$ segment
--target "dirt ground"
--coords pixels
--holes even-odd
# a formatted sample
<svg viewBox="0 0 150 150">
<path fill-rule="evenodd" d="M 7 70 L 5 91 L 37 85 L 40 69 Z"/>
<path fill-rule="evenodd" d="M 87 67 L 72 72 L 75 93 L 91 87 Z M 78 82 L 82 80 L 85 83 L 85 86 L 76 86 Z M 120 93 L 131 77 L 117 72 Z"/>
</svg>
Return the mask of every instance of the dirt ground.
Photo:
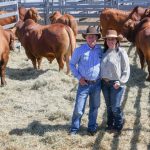
<svg viewBox="0 0 150 150">
<path fill-rule="evenodd" d="M 121 137 L 115 137 L 104 130 L 106 123 L 106 114 L 104 100 L 101 92 L 101 104 L 98 116 L 98 133 L 94 136 L 88 136 L 86 131 L 88 118 L 88 102 L 86 106 L 86 111 L 82 119 L 82 125 L 79 134 L 74 137 L 69 136 L 68 133 L 73 109 L 77 86 L 77 81 L 71 74 L 66 76 L 65 71 L 58 72 L 58 65 L 56 61 L 51 64 L 44 58 L 42 64 L 42 69 L 38 71 L 34 70 L 30 60 L 27 59 L 23 48 L 19 51 L 18 49 L 10 53 L 10 58 L 7 67 L 6 76 L 7 86 L 0 88 L 0 150 L 53 150 L 51 149 L 60 150 L 130 150 L 146 150 L 150 149 L 150 83 L 144 80 L 148 74 L 146 67 L 144 71 L 140 69 L 139 59 L 135 50 L 130 48 L 128 43 L 123 43 L 122 45 L 126 50 L 130 59 L 131 73 L 129 82 L 127 84 L 125 98 L 122 105 L 126 120 Z"/>
</svg>

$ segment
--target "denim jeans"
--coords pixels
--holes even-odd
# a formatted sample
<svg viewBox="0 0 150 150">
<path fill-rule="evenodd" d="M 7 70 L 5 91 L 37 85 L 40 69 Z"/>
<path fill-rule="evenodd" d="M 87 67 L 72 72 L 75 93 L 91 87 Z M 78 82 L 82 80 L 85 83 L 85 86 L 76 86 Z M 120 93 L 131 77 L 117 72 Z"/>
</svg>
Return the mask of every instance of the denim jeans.
<svg viewBox="0 0 150 150">
<path fill-rule="evenodd" d="M 123 113 L 121 109 L 121 103 L 123 98 L 124 90 L 125 92 L 125 87 L 120 86 L 118 89 L 115 89 L 113 86 L 113 85 L 115 81 L 111 81 L 105 82 L 107 81 L 102 80 L 102 90 L 104 97 L 107 109 L 107 125 L 108 127 L 112 127 L 117 130 L 121 130 L 123 127 Z"/>
<path fill-rule="evenodd" d="M 88 121 L 89 119 L 88 126 L 88 131 L 96 131 L 97 127 L 98 126 L 96 122 L 98 113 L 98 109 L 100 105 L 100 96 L 101 86 L 101 82 L 102 81 L 98 80 L 94 83 L 88 83 L 88 85 L 81 85 L 79 84 L 77 92 L 75 105 L 73 114 L 72 119 L 72 123 L 71 127 L 70 132 L 77 132 L 79 130 L 82 116 L 83 116 L 85 109 L 86 102 L 89 95 L 89 110 Z"/>
</svg>

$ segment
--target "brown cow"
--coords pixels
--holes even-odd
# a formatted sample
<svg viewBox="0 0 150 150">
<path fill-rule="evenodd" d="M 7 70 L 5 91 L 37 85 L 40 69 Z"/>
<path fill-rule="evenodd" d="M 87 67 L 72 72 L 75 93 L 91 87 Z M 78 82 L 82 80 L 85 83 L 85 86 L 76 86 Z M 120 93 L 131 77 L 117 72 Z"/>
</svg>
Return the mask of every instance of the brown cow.
<svg viewBox="0 0 150 150">
<path fill-rule="evenodd" d="M 100 15 L 100 26 L 101 32 L 103 37 L 105 37 L 106 33 L 108 29 L 113 29 L 117 31 L 119 35 L 120 34 L 122 33 L 122 27 L 127 20 L 128 17 L 130 13 L 130 11 L 125 11 L 111 8 L 107 8 L 103 10 Z"/>
<path fill-rule="evenodd" d="M 0 25 L 2 26 L 13 23 L 17 21 L 16 16 L 9 16 L 11 17 L 1 18 L 0 21 Z M 9 13 L 6 11 L 0 11 L 0 15 L 3 14 Z"/>
<path fill-rule="evenodd" d="M 33 65 L 36 70 L 37 68 L 36 61 L 38 64 L 38 69 L 40 69 L 40 65 L 41 63 L 42 57 L 45 57 L 51 62 L 56 58 L 59 65 L 59 70 L 63 69 L 64 65 L 64 60 L 66 61 L 67 71 L 67 75 L 69 72 L 69 58 L 71 54 L 72 54 L 75 47 L 76 42 L 74 34 L 71 28 L 70 27 L 59 23 L 48 25 L 42 25 L 35 23 L 33 20 L 29 19 L 24 22 L 19 21 L 16 25 L 16 34 L 19 40 L 25 49 L 26 54 L 29 59 L 31 59 Z"/>
<path fill-rule="evenodd" d="M 19 10 L 19 16 L 20 20 L 23 20 L 24 21 L 28 19 L 33 19 L 36 23 L 37 21 L 42 19 L 39 14 L 38 10 L 36 8 L 32 7 L 30 9 L 26 10 L 27 9 L 23 7 L 19 7 L 18 12 Z M 0 25 L 3 26 L 8 24 L 15 23 L 17 20 L 16 16 L 11 16 L 9 17 L 8 17 L 0 19 Z M 0 11 L 0 14 L 5 14 L 9 12 L 6 11 Z"/>
<path fill-rule="evenodd" d="M 40 16 L 38 11 L 35 7 L 31 7 L 30 10 L 29 8 L 25 14 L 23 22 L 24 21 L 28 19 L 31 19 L 35 21 L 36 23 L 38 20 L 42 20 L 41 16 Z"/>
<path fill-rule="evenodd" d="M 150 12 L 149 9 L 143 8 L 138 6 L 136 7 L 131 11 L 124 11 L 116 9 L 111 8 L 107 8 L 102 11 L 100 15 L 100 25 L 102 36 L 105 36 L 107 30 L 109 29 L 113 29 L 117 31 L 119 35 L 120 34 L 123 34 L 123 30 L 122 30 L 125 23 L 130 19 L 134 21 L 139 21 L 145 17 L 148 16 L 150 16 Z"/>
<path fill-rule="evenodd" d="M 0 26 L 0 70 L 1 82 L 1 86 L 2 86 L 6 85 L 5 76 L 6 67 L 9 57 L 9 51 L 14 49 L 14 37 L 15 39 L 13 32 L 10 30 L 5 30 L 1 27 L 3 26 Z"/>
<path fill-rule="evenodd" d="M 134 21 L 139 21 L 146 17 L 150 16 L 150 9 L 149 8 L 145 8 L 138 6 L 136 6 L 131 12 L 128 19 L 130 19 Z"/>
<path fill-rule="evenodd" d="M 140 21 L 136 21 L 130 20 L 126 23 L 126 28 L 129 30 L 126 30 L 126 34 L 130 40 L 131 39 L 135 43 L 138 54 L 140 59 L 141 66 L 142 70 L 144 68 L 144 64 L 145 60 L 146 60 L 148 67 L 149 75 L 147 79 L 149 82 L 150 80 L 150 17 L 146 17 Z"/>
<path fill-rule="evenodd" d="M 74 16 L 73 18 L 73 16 L 69 14 L 65 14 L 63 15 L 58 11 L 57 11 L 53 13 L 49 18 L 52 24 L 55 23 L 61 23 L 67 25 L 71 27 L 73 31 L 75 36 L 77 36 L 78 32 L 78 25 L 76 20 Z"/>
</svg>

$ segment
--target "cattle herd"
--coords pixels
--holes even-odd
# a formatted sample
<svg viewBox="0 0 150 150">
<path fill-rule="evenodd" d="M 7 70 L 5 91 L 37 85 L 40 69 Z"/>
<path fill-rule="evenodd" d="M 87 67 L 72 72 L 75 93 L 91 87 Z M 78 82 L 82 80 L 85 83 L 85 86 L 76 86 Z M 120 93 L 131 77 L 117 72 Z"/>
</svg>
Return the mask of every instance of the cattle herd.
<svg viewBox="0 0 150 150">
<path fill-rule="evenodd" d="M 33 7 L 29 9 L 23 7 L 19 7 L 19 20 L 16 24 L 13 29 L 3 29 L 2 25 L 3 26 L 10 23 L 17 22 L 15 17 L 8 17 L 0 20 L 0 67 L 1 85 L 3 86 L 6 84 L 5 77 L 6 66 L 9 58 L 9 52 L 13 47 L 15 39 L 18 39 L 25 50 L 26 55 L 32 62 L 34 69 L 40 69 L 41 62 L 43 57 L 47 58 L 50 63 L 56 58 L 59 66 L 59 70 L 63 69 L 66 62 L 67 74 L 69 73 L 69 61 L 72 54 L 76 46 L 76 37 L 78 33 L 78 25 L 76 19 L 72 15 L 68 14 L 62 15 L 59 11 L 55 12 L 49 17 L 51 24 L 47 25 L 41 25 L 36 21 L 42 19 L 39 14 L 36 8 Z M 124 11 L 116 9 L 110 8 L 104 8 L 100 14 L 100 29 L 102 36 L 105 36 L 107 29 L 115 29 L 118 33 L 123 35 L 128 41 L 132 42 L 135 46 L 140 59 L 141 67 L 143 69 L 145 61 L 147 62 L 149 75 L 146 80 L 150 81 L 150 8 L 145 8 L 137 6 L 133 10 L 129 11 Z M 0 11 L 0 15 L 6 13 L 5 11 Z"/>
</svg>

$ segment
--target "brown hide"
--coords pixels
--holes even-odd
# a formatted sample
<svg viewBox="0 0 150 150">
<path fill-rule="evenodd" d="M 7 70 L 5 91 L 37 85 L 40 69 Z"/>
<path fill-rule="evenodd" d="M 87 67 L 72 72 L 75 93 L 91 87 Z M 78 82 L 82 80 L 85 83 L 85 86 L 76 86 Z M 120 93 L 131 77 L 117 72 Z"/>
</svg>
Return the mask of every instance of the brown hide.
<svg viewBox="0 0 150 150">
<path fill-rule="evenodd" d="M 3 87 L 6 83 L 5 78 L 6 67 L 9 57 L 9 51 L 13 48 L 14 40 L 14 35 L 11 30 L 4 30 L 1 26 L 0 29 L 0 40 L 1 38 L 0 43 L 0 72 L 1 80 L 1 84 Z"/>
<path fill-rule="evenodd" d="M 148 67 L 149 76 L 148 76 L 147 80 L 150 81 L 150 18 L 144 18 L 144 20 L 142 20 L 142 21 L 139 25 L 139 27 L 136 32 L 135 44 L 136 44 L 137 51 L 139 55 L 140 58 L 141 68 L 145 67 L 144 66 L 144 64 L 145 60 L 146 60 Z"/>
<path fill-rule="evenodd" d="M 55 11 L 57 12 L 54 12 L 54 14 L 52 14 L 49 18 L 52 24 L 53 23 L 60 23 L 70 26 L 73 31 L 75 36 L 77 36 L 78 30 L 78 25 L 76 20 L 75 17 L 69 14 L 66 14 L 62 15 L 59 11 Z"/>
<path fill-rule="evenodd" d="M 150 15 L 149 11 L 150 9 L 141 7 L 140 6 L 136 6 L 131 12 L 129 18 L 130 19 L 132 19 L 134 21 L 139 21 L 144 18 Z"/>
<path fill-rule="evenodd" d="M 16 22 L 16 16 L 10 16 L 12 17 L 1 18 L 0 21 L 0 25 L 2 26 Z M 8 12 L 4 11 L 0 11 L 0 14 L 6 14 Z"/>
<path fill-rule="evenodd" d="M 21 6 L 21 7 L 18 8 L 19 15 L 19 19 L 23 21 L 26 13 L 27 11 L 27 9 L 26 8 Z"/>
<path fill-rule="evenodd" d="M 20 20 L 24 20 L 24 21 L 28 19 L 32 19 L 36 22 L 39 20 L 41 20 L 41 18 L 37 9 L 33 7 L 31 7 L 31 8 L 27 10 L 27 9 L 23 7 L 19 7 L 18 9 L 19 15 Z M 12 17 L 8 17 L 0 19 L 0 25 L 2 26 L 16 22 L 17 20 L 16 16 L 10 16 Z M 9 13 L 7 11 L 0 11 L 0 15 L 1 14 Z"/>
<path fill-rule="evenodd" d="M 134 21 L 139 21 L 145 17 L 148 16 L 150 16 L 150 10 L 148 9 L 137 6 L 138 7 L 136 7 L 131 11 L 124 11 L 116 9 L 108 8 L 104 9 L 100 15 L 100 24 L 102 35 L 103 36 L 105 36 L 107 30 L 109 29 L 113 29 L 117 31 L 119 33 L 117 34 L 121 34 L 123 35 L 130 41 L 129 39 L 131 38 L 126 37 L 126 33 L 128 29 L 125 27 L 124 26 L 130 19 Z M 132 40 L 131 41 L 132 43 Z"/>
<path fill-rule="evenodd" d="M 36 23 L 38 20 L 42 20 L 41 16 L 40 16 L 38 11 L 35 7 L 31 7 L 30 10 L 29 8 L 25 14 L 23 22 L 24 21 L 28 19 L 31 19 L 35 21 Z"/>
<path fill-rule="evenodd" d="M 136 33 L 133 34 L 134 26 L 135 28 L 136 24 L 138 24 L 142 19 L 146 17 L 150 17 L 150 9 L 148 8 L 143 8 L 138 6 L 134 8 L 131 12 L 128 18 L 128 19 L 124 24 L 122 28 L 122 33 L 128 40 L 129 41 L 135 43 L 135 38 L 134 34 Z M 134 29 L 136 30 L 138 29 Z M 135 32 L 136 32 L 135 30 L 134 33 Z"/>
<path fill-rule="evenodd" d="M 107 8 L 103 10 L 100 15 L 100 25 L 101 31 L 103 38 L 106 34 L 106 31 L 109 29 L 113 29 L 117 31 L 119 35 L 120 34 L 122 33 L 122 27 L 125 22 L 127 19 L 130 13 L 131 12 L 128 12 L 116 9 L 108 8 Z"/>
<path fill-rule="evenodd" d="M 140 59 L 141 66 L 142 70 L 144 68 L 144 64 L 145 60 L 146 60 L 148 67 L 149 75 L 147 79 L 149 82 L 150 80 L 150 18 L 148 17 L 146 17 L 140 21 L 136 21 L 130 20 L 128 21 L 128 25 L 126 22 L 126 28 L 128 28 L 128 32 L 126 32 L 127 36 L 133 40 L 134 40 L 135 45 Z"/>
<path fill-rule="evenodd" d="M 61 17 L 63 15 L 58 11 L 57 11 L 53 13 L 49 18 L 51 22 L 51 24 L 56 23 L 57 19 Z"/>
<path fill-rule="evenodd" d="M 67 73 L 69 73 L 69 58 L 72 54 L 76 44 L 75 37 L 70 27 L 59 23 L 44 26 L 36 23 L 33 20 L 29 19 L 24 22 L 18 22 L 16 26 L 16 34 L 19 40 L 25 49 L 28 58 L 31 59 L 33 65 L 36 70 L 37 66 L 36 61 L 38 64 L 38 68 L 39 70 L 42 58 L 43 57 L 45 57 L 51 62 L 56 58 L 59 65 L 59 70 L 63 69 L 64 65 L 64 60 L 66 61 L 67 69 Z"/>
</svg>

